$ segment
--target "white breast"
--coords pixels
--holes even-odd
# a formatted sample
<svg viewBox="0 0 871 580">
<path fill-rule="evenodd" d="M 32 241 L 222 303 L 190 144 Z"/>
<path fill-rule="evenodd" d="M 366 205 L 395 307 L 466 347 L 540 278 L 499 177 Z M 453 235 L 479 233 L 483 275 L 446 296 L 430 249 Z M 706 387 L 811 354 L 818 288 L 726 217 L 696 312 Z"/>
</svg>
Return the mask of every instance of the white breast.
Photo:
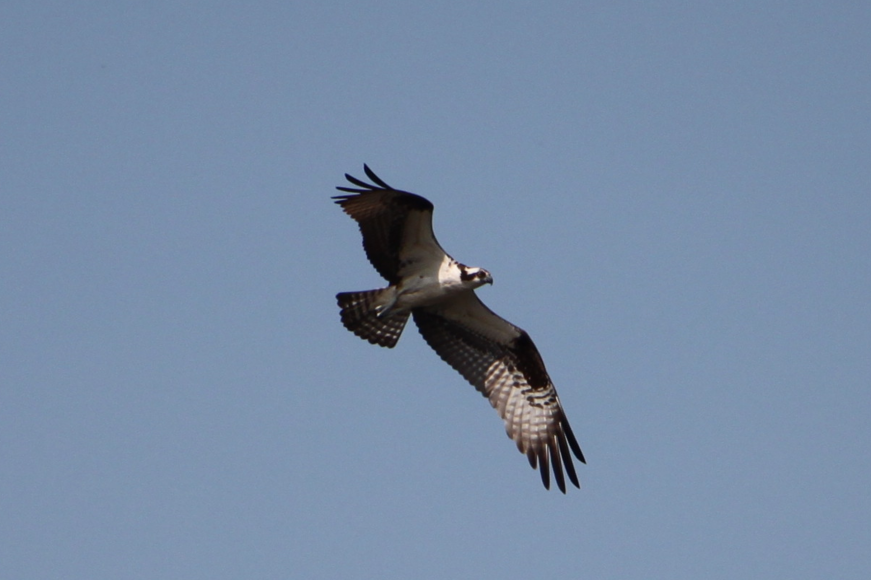
<svg viewBox="0 0 871 580">
<path fill-rule="evenodd" d="M 402 309 L 431 305 L 441 301 L 463 289 L 460 276 L 461 272 L 455 261 L 448 256 L 443 254 L 442 262 L 421 261 L 409 266 L 404 272 L 404 277 L 399 286 L 399 295 L 397 306 Z"/>
</svg>

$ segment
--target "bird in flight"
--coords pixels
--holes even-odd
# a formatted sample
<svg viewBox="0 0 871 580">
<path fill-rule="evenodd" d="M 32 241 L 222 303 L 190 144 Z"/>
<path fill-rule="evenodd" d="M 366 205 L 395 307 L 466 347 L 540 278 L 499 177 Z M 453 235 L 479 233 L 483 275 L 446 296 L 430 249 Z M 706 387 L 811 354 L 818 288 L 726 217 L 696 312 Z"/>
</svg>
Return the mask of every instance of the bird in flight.
<svg viewBox="0 0 871 580">
<path fill-rule="evenodd" d="M 433 204 L 421 196 L 392 188 L 364 164 L 365 172 L 372 184 L 346 174 L 346 179 L 357 188 L 336 187 L 347 194 L 332 198 L 359 224 L 366 256 L 376 270 L 389 284 L 386 288 L 356 292 L 341 292 L 337 296 L 342 322 L 347 329 L 370 343 L 390 348 L 395 346 L 408 320 L 412 316 L 422 336 L 438 355 L 486 397 L 502 418 L 508 435 L 527 458 L 533 469 L 539 468 L 544 488 L 549 489 L 551 468 L 560 491 L 566 492 L 564 469 L 573 486 L 580 487 L 571 454 L 586 463 L 538 350 L 526 332 L 495 314 L 480 301 L 474 290 L 494 281 L 487 270 L 458 263 L 440 247 L 432 230 Z"/>
</svg>

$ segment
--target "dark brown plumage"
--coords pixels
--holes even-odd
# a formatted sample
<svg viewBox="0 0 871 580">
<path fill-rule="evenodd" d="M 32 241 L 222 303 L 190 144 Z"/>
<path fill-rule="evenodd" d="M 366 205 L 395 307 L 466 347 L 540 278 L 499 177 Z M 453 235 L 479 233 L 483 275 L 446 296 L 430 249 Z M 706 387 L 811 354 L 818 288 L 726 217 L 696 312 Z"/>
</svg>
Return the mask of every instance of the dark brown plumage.
<svg viewBox="0 0 871 580">
<path fill-rule="evenodd" d="M 503 419 L 508 434 L 533 467 L 539 469 L 544 486 L 549 489 L 551 470 L 561 491 L 566 492 L 565 473 L 573 485 L 580 487 L 571 454 L 585 464 L 584 456 L 570 426 L 538 350 L 526 332 L 495 314 L 480 301 L 473 289 L 493 280 L 487 271 L 460 264 L 448 256 L 437 242 L 432 231 L 433 205 L 423 197 L 392 188 L 364 165 L 370 184 L 346 174 L 347 180 L 358 187 L 337 187 L 350 195 L 335 196 L 336 201 L 359 225 L 367 258 L 391 286 L 385 289 L 337 294 L 342 322 L 350 331 L 374 344 L 391 348 L 395 346 L 410 314 L 427 343 L 451 366 L 485 396 Z"/>
</svg>

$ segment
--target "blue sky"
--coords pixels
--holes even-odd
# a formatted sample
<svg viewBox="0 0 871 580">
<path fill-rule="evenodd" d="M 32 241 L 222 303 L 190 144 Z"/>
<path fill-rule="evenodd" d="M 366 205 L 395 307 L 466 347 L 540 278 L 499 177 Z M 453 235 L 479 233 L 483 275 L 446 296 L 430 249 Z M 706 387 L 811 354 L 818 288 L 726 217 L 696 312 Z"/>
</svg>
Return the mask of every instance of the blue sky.
<svg viewBox="0 0 871 580">
<path fill-rule="evenodd" d="M 33 2 L 0 5 L 0 577 L 17 579 L 248 578 L 868 578 L 871 570 L 871 143 L 871 5 L 863 2 L 501 2 Z M 491 270 L 496 282 L 479 293 L 490 308 L 528 331 L 541 351 L 589 464 L 578 467 L 583 489 L 547 493 L 485 400 L 431 352 L 411 325 L 395 350 L 379 349 L 353 336 L 340 325 L 334 293 L 378 287 L 382 282 L 365 259 L 356 227 L 329 199 L 346 172 L 361 176 L 364 161 L 390 183 L 433 200 L 438 240 L 459 261 Z"/>
</svg>

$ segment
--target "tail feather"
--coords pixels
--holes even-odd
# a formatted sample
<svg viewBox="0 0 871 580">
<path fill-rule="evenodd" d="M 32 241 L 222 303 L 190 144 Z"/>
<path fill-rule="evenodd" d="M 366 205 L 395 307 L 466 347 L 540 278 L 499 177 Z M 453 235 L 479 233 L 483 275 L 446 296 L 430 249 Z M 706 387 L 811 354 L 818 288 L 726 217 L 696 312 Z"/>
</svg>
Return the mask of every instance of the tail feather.
<svg viewBox="0 0 871 580">
<path fill-rule="evenodd" d="M 358 336 L 367 340 L 371 343 L 390 348 L 395 346 L 407 322 L 409 315 L 408 311 L 392 314 L 379 318 L 375 310 L 376 306 L 384 304 L 390 297 L 389 292 L 393 291 L 392 287 L 383 289 L 360 292 L 346 292 L 337 294 L 336 298 L 341 311 L 341 319 L 344 326 Z"/>
</svg>

